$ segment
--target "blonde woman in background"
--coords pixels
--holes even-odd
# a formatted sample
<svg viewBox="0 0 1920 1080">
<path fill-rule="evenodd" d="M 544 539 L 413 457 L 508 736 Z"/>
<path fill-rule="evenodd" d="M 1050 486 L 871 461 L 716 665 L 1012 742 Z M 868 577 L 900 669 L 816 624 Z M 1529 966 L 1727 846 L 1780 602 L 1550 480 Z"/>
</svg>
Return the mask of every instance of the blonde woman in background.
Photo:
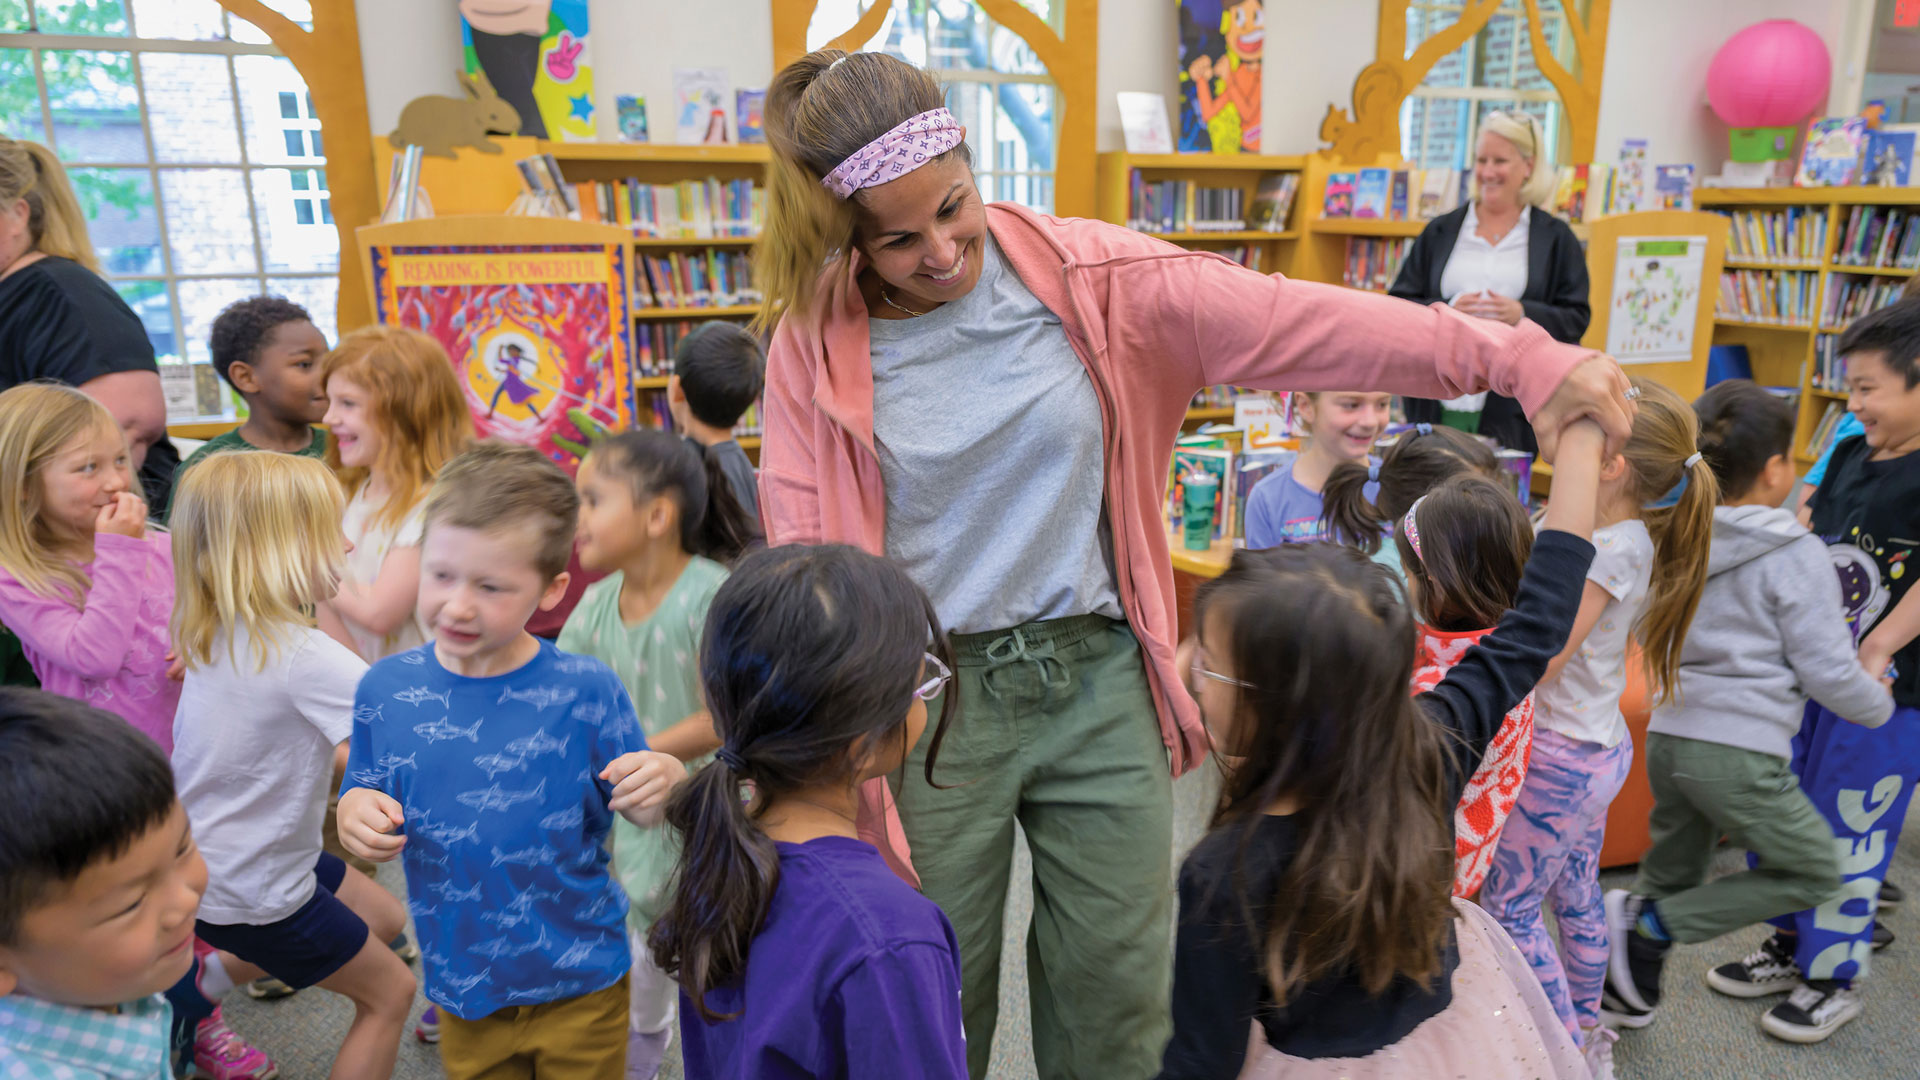
<svg viewBox="0 0 1920 1080">
<path fill-rule="evenodd" d="M 156 515 L 164 513 L 179 455 L 166 436 L 166 410 L 153 346 L 139 318 L 101 274 L 82 211 L 63 167 L 48 147 L 0 134 L 0 390 L 32 380 L 49 379 L 72 385 L 104 404 L 126 435 L 132 464 L 139 474 L 147 501 Z"/>
<path fill-rule="evenodd" d="M 1476 146 L 1470 201 L 1429 223 L 1414 242 L 1390 290 L 1391 295 L 1423 303 L 1444 302 L 1465 313 L 1514 325 L 1529 319 L 1558 341 L 1577 345 L 1590 322 L 1589 283 L 1584 252 L 1569 225 L 1543 209 L 1553 195 L 1555 176 L 1539 121 L 1527 114 L 1495 112 L 1483 118 Z M 1536 454 L 1534 433 L 1516 400 L 1497 394 L 1482 392 L 1444 401 L 1406 398 L 1407 419 L 1414 422 L 1447 423 L 1494 438 L 1503 446 Z"/>
</svg>

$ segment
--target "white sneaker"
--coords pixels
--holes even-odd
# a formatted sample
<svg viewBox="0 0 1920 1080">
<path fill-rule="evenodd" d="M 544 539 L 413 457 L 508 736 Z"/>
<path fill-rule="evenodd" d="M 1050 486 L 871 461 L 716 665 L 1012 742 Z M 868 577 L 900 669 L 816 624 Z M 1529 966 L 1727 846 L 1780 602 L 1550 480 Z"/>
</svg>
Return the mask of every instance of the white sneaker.
<svg viewBox="0 0 1920 1080">
<path fill-rule="evenodd" d="M 1859 1015 L 1864 1007 L 1857 993 L 1836 981 L 1824 981 L 1802 983 L 1793 991 L 1787 1002 L 1777 1005 L 1762 1018 L 1761 1027 L 1769 1034 L 1786 1041 L 1805 1044 L 1824 1041 L 1842 1026 Z"/>
<path fill-rule="evenodd" d="M 1619 1037 L 1617 1032 L 1603 1025 L 1598 1025 L 1585 1031 L 1583 1036 L 1582 1055 L 1594 1080 L 1616 1080 L 1613 1065 L 1613 1045 Z"/>
</svg>

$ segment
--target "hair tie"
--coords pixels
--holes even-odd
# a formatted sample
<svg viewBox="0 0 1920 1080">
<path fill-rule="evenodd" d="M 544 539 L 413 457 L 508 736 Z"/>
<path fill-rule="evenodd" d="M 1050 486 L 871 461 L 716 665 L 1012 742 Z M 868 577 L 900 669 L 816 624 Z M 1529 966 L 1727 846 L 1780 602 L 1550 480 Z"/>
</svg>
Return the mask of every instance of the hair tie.
<svg viewBox="0 0 1920 1080">
<path fill-rule="evenodd" d="M 848 53 L 838 58 L 824 70 L 830 71 L 845 63 L 852 53 Z"/>
<path fill-rule="evenodd" d="M 736 774 L 743 774 L 746 768 L 746 763 L 740 754 L 730 747 L 724 745 L 715 751 L 715 759 L 721 764 Z"/>
<path fill-rule="evenodd" d="M 950 111 L 941 107 L 911 117 L 881 135 L 844 160 L 823 178 L 822 184 L 837 198 L 848 199 L 857 191 L 899 178 L 958 146 L 963 140 L 963 128 Z"/>
<path fill-rule="evenodd" d="M 1433 431 L 1433 427 L 1430 423 L 1422 422 L 1415 425 L 1415 430 L 1418 435 L 1423 436 L 1431 435 Z"/>
<path fill-rule="evenodd" d="M 1688 477 L 1683 474 L 1681 480 L 1671 489 L 1659 498 L 1647 503 L 1643 504 L 1643 509 L 1653 510 L 1670 508 L 1676 505 L 1687 489 L 1688 485 Z"/>
<path fill-rule="evenodd" d="M 1683 462 L 1683 469 L 1690 470 L 1703 460 L 1703 454 L 1697 450 Z"/>
<path fill-rule="evenodd" d="M 1380 478 L 1381 466 L 1379 462 L 1375 461 L 1370 461 L 1367 472 L 1368 480 L 1369 483 L 1377 483 Z"/>
<path fill-rule="evenodd" d="M 1422 494 L 1410 507 L 1403 520 L 1403 528 L 1409 544 L 1417 557 L 1424 561 L 1417 524 L 1416 515 L 1419 508 L 1427 496 Z"/>
</svg>

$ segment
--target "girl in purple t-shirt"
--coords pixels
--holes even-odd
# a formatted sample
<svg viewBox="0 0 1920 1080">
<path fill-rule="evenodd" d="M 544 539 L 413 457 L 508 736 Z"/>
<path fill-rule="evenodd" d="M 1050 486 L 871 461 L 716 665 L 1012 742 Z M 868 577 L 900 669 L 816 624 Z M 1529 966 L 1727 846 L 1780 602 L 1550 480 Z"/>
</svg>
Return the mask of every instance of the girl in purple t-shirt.
<svg viewBox="0 0 1920 1080">
<path fill-rule="evenodd" d="M 942 699 L 926 766 L 929 781 L 954 703 L 946 638 L 931 602 L 897 565 L 846 545 L 764 549 L 741 562 L 710 603 L 700 661 L 703 690 L 722 746 L 670 801 L 665 819 L 683 838 L 672 897 L 648 937 L 655 963 L 680 983 L 684 1063 L 688 1077 L 835 1078 L 841 1077 L 962 1078 L 967 1076 L 958 944 L 946 916 L 892 871 L 874 847 L 859 839 L 855 824 L 862 782 L 899 771 L 927 727 L 929 700 Z"/>
<path fill-rule="evenodd" d="M 1246 547 L 1255 550 L 1322 539 L 1325 533 L 1322 491 L 1333 469 L 1346 462 L 1368 463 L 1375 444 L 1391 420 L 1391 394 L 1357 391 L 1336 391 L 1293 395 L 1296 421 L 1309 432 L 1297 457 L 1290 465 L 1256 483 L 1246 500 Z M 1365 495 L 1371 500 L 1378 484 L 1369 483 Z"/>
</svg>

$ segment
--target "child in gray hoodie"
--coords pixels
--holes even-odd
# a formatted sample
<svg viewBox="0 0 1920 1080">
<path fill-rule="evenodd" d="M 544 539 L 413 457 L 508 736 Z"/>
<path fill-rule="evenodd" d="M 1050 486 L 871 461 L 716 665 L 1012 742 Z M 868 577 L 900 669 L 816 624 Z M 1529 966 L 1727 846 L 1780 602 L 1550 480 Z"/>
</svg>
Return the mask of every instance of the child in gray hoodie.
<svg viewBox="0 0 1920 1080">
<path fill-rule="evenodd" d="M 1800 787 L 1789 761 L 1809 696 L 1847 720 L 1871 727 L 1886 723 L 1894 705 L 1888 690 L 1858 663 L 1827 546 L 1780 507 L 1795 482 L 1790 456 L 1794 419 L 1786 403 L 1750 381 L 1718 383 L 1694 403 L 1701 425 L 1700 449 L 1721 483 L 1722 503 L 1716 508 L 1707 582 L 1682 653 L 1677 695 L 1656 707 L 1649 725 L 1646 768 L 1656 802 L 1650 820 L 1652 841 L 1631 890 L 1611 890 L 1605 897 L 1611 951 L 1605 998 L 1608 1020 L 1630 1028 L 1649 1024 L 1659 1000 L 1661 968 L 1673 942 L 1702 942 L 1782 914 L 1819 905 L 1839 890 L 1842 878 L 1832 828 Z M 1715 846 L 1722 835 L 1754 854 L 1750 870 L 1706 881 Z"/>
</svg>

